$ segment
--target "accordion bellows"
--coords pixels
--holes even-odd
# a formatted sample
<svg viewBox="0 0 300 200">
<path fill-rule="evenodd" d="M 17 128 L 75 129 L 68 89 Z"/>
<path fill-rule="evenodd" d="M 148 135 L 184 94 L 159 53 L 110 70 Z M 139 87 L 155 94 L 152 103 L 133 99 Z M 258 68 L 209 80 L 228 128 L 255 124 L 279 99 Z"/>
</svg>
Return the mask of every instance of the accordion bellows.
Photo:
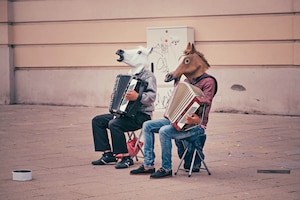
<svg viewBox="0 0 300 200">
<path fill-rule="evenodd" d="M 123 75 L 121 74 L 116 77 L 116 79 L 112 96 L 109 108 L 110 113 L 111 113 L 118 117 L 123 116 L 134 117 L 139 108 L 141 104 L 139 101 L 129 101 L 125 99 L 125 95 L 127 91 L 132 90 L 134 90 L 140 94 L 138 95 L 142 95 L 143 91 L 144 91 L 148 84 L 147 82 L 137 78 L 137 77 L 129 75 Z"/>
<path fill-rule="evenodd" d="M 195 125 L 196 124 L 189 125 L 185 124 L 186 116 L 187 114 L 191 114 L 195 112 L 200 106 L 201 105 L 200 100 L 201 97 L 204 97 L 204 92 L 203 94 L 202 90 L 197 87 L 186 82 L 179 82 L 177 86 L 175 87 L 171 97 L 168 103 L 166 110 L 164 114 L 164 117 L 170 120 L 171 124 L 172 123 L 176 130 L 181 131 L 179 130 L 186 131 Z"/>
</svg>

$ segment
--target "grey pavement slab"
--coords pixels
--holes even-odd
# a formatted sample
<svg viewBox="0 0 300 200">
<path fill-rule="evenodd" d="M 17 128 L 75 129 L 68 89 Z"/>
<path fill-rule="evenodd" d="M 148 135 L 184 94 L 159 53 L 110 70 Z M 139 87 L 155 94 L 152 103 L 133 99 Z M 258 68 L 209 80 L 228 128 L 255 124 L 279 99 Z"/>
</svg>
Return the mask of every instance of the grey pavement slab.
<svg viewBox="0 0 300 200">
<path fill-rule="evenodd" d="M 95 115 L 107 112 L 107 108 L 74 107 L 31 105 L 0 105 L 0 199 L 17 200 L 21 199 L 42 200 L 62 199 L 67 200 L 81 199 L 85 200 L 108 199 L 168 199 L 177 200 L 181 199 L 192 200 L 200 199 L 209 200 L 244 199 L 261 199 L 270 200 L 279 199 L 300 200 L 300 117 L 237 114 L 223 113 L 211 113 L 207 131 L 207 140 L 204 150 L 206 157 L 205 161 L 212 173 L 211 177 L 204 171 L 193 173 L 190 179 L 182 169 L 176 176 L 157 180 L 150 179 L 148 175 L 129 175 L 130 170 L 142 164 L 143 158 L 135 161 L 135 165 L 127 169 L 115 169 L 114 165 L 98 166 L 92 166 L 90 162 L 99 158 L 100 154 L 94 152 L 93 142 L 91 130 L 91 120 Z M 32 169 L 33 180 L 22 182 L 12 180 L 12 172 L 16 169 Z M 156 134 L 155 150 L 156 156 L 155 167 L 159 168 L 161 163 L 159 138 Z M 290 174 L 274 173 L 257 173 L 260 170 L 289 170 Z M 175 145 L 173 145 L 173 171 L 175 171 L 179 161 L 176 151 Z M 162 118 L 162 112 L 156 112 L 154 118 Z"/>
</svg>

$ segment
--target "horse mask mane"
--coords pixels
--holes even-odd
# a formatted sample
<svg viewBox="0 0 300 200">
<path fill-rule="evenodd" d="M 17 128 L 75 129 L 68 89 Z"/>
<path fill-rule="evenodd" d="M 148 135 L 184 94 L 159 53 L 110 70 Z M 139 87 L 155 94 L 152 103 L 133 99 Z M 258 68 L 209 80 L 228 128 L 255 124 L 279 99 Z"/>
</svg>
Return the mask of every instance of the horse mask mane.
<svg viewBox="0 0 300 200">
<path fill-rule="evenodd" d="M 152 52 L 153 48 L 147 48 L 140 46 L 138 48 L 134 49 L 124 50 L 120 49 L 115 53 L 120 57 L 116 60 L 119 62 L 123 62 L 129 65 L 130 67 L 128 74 L 133 75 L 141 72 L 144 68 L 148 66 L 148 58 L 149 56 Z"/>
</svg>

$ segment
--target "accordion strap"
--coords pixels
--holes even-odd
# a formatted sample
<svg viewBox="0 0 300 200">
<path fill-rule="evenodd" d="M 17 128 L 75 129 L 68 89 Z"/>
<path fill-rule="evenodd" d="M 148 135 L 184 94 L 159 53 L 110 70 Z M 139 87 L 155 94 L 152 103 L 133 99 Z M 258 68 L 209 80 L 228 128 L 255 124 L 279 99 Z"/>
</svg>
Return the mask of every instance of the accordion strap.
<svg viewBox="0 0 300 200">
<path fill-rule="evenodd" d="M 146 85 L 142 85 L 139 89 L 138 94 L 139 94 L 137 100 L 135 101 L 140 101 L 142 97 L 142 95 L 144 91 L 147 86 Z"/>
<path fill-rule="evenodd" d="M 194 83 L 193 84 L 193 85 L 197 83 L 203 79 L 206 78 L 212 78 L 215 82 L 215 87 L 214 96 L 215 96 L 218 90 L 218 83 L 216 79 L 216 78 L 211 75 L 204 73 L 206 74 L 201 75 L 200 77 L 196 78 Z"/>
<path fill-rule="evenodd" d="M 141 104 L 140 100 L 141 102 L 143 91 L 144 93 L 146 86 L 147 88 L 148 83 L 144 81 L 136 76 L 134 76 L 134 78 L 141 81 L 141 83 L 137 92 L 138 92 L 138 97 L 134 103 L 135 107 L 134 105 L 131 110 L 132 113 L 136 113 L 139 109 Z M 134 116 L 133 114 L 132 116 Z"/>
</svg>

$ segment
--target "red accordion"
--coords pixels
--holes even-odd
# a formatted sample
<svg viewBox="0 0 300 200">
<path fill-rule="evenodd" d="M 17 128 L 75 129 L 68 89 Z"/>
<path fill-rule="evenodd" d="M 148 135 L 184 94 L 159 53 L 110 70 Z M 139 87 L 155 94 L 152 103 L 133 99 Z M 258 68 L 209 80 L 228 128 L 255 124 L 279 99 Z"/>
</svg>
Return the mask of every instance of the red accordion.
<svg viewBox="0 0 300 200">
<path fill-rule="evenodd" d="M 192 115 L 190 114 L 195 113 L 200 106 L 201 105 L 200 100 L 201 97 L 204 97 L 204 92 L 203 94 L 202 90 L 197 87 L 186 82 L 179 82 L 177 86 L 176 86 L 168 103 L 166 110 L 164 114 L 164 117 L 170 120 L 171 124 L 172 123 L 176 130 L 181 131 L 186 131 L 195 126 L 197 125 L 195 124 L 185 124 L 187 114 Z"/>
</svg>

